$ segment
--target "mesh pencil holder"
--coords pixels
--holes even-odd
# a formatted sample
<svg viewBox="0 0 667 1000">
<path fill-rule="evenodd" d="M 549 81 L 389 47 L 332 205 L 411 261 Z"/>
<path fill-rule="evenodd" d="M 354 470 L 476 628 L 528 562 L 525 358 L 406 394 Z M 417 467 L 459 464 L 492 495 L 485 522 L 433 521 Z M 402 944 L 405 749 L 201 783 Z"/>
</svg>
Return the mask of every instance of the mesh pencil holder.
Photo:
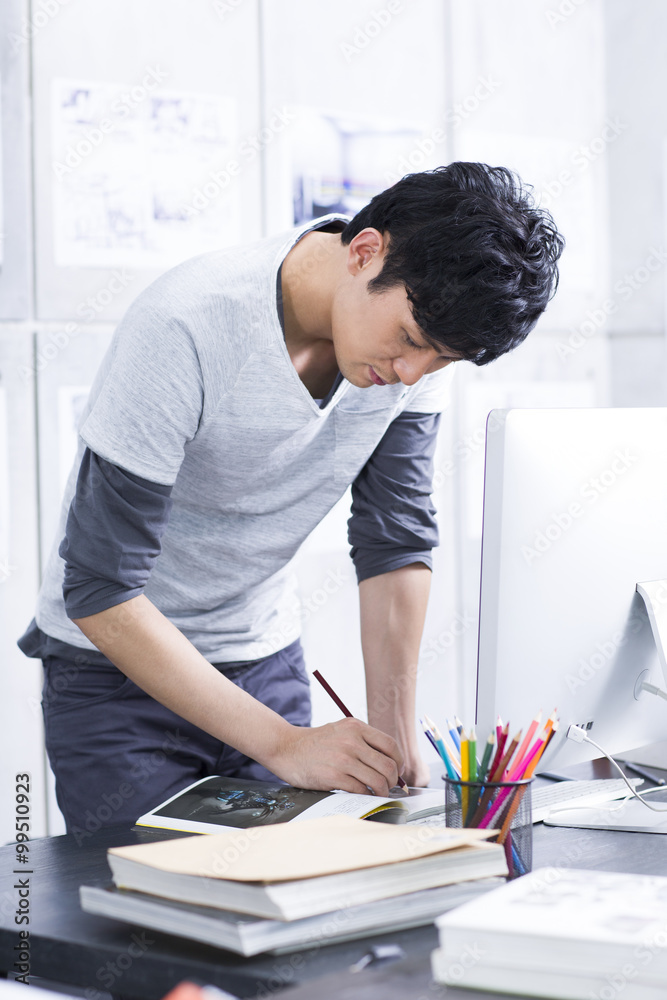
<svg viewBox="0 0 667 1000">
<path fill-rule="evenodd" d="M 489 839 L 502 844 L 505 850 L 509 878 L 515 878 L 531 870 L 532 864 L 532 819 L 531 778 L 512 782 L 469 782 L 451 779 L 444 775 L 446 823 L 448 827 L 475 827 L 493 830 L 495 834 Z"/>
</svg>

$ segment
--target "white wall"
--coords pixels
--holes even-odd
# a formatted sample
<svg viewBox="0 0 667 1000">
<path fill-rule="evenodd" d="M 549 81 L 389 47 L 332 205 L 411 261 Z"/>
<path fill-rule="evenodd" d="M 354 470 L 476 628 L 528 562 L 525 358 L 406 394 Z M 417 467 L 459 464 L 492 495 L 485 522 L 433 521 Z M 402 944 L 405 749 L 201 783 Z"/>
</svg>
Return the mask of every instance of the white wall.
<svg viewBox="0 0 667 1000">
<path fill-rule="evenodd" d="M 46 14 L 39 0 L 4 0 L 0 13 L 2 89 L 3 254 L 0 270 L 0 387 L 9 414 L 4 489 L 9 572 L 0 577 L 0 680 L 0 802 L 10 802 L 14 772 L 28 768 L 35 778 L 34 833 L 46 832 L 47 801 L 52 832 L 61 828 L 44 772 L 39 714 L 39 665 L 22 657 L 14 642 L 32 615 L 40 562 L 52 544 L 66 427 L 61 426 L 63 391 L 87 383 L 117 320 L 133 297 L 169 263 L 154 250 L 125 254 L 129 264 L 108 263 L 98 248 L 68 264 L 60 211 L 94 192 L 95 176 L 122 178 L 114 197 L 127 201 L 128 187 L 146 181 L 165 192 L 164 165 L 173 164 L 180 198 L 191 203 L 210 184 L 194 215 L 170 223 L 173 261 L 218 243 L 250 239 L 291 225 L 294 175 L 325 201 L 343 174 L 354 181 L 347 195 L 353 205 L 410 169 L 424 169 L 452 159 L 480 159 L 513 167 L 532 183 L 567 237 L 560 291 L 533 335 L 517 352 L 484 370 L 462 365 L 436 457 L 436 498 L 442 527 L 420 669 L 418 708 L 440 719 L 454 713 L 473 718 L 483 428 L 486 414 L 495 405 L 661 404 L 664 384 L 664 266 L 607 316 L 604 303 L 619 297 L 613 286 L 664 242 L 664 5 L 658 0 L 588 0 L 577 5 L 559 0 L 277 0 L 89 0 Z M 129 183 L 120 140 L 121 124 L 70 173 L 58 179 L 53 167 L 67 147 L 62 114 L 54 105 L 54 80 L 135 88 L 155 66 L 164 74 L 163 91 L 232 103 L 235 125 L 233 141 L 210 164 L 203 154 L 189 165 L 175 136 L 173 160 L 141 160 L 143 175 Z M 311 609 L 303 628 L 309 665 L 322 667 L 355 711 L 364 712 L 356 589 L 345 538 L 344 501 L 305 545 L 299 569 L 304 597 Z M 337 717 L 337 712 L 317 689 L 314 694 L 316 721 Z M 110 282 L 119 265 L 126 281 L 109 295 Z M 12 831 L 0 818 L 0 841 Z"/>
</svg>

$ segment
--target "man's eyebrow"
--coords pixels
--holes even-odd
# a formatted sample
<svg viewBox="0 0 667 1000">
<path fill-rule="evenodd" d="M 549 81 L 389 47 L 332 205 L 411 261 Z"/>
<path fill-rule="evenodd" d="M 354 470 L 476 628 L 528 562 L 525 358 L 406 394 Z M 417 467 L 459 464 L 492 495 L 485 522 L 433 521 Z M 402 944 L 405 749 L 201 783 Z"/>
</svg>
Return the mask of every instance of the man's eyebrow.
<svg viewBox="0 0 667 1000">
<path fill-rule="evenodd" d="M 453 355 L 443 344 L 427 336 L 420 327 L 415 326 L 414 332 L 408 329 L 407 325 L 403 326 L 404 331 L 412 340 L 419 339 L 425 342 L 425 345 L 435 350 L 438 354 L 439 359 L 453 362 L 463 360 L 460 355 Z M 443 350 L 448 352 L 443 354 Z"/>
<path fill-rule="evenodd" d="M 455 361 L 462 360 L 460 356 L 455 355 L 455 352 L 450 352 L 440 343 L 433 340 L 420 331 L 420 335 L 429 347 L 437 351 L 440 359 L 453 362 Z M 448 353 L 443 353 L 444 351 Z"/>
</svg>

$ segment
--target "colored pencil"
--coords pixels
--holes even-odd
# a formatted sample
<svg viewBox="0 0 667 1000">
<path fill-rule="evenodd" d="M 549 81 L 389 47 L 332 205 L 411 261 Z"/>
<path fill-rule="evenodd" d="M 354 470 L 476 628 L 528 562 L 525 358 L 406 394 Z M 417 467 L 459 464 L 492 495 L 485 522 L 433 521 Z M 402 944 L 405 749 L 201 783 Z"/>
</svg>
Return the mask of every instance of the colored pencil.
<svg viewBox="0 0 667 1000">
<path fill-rule="evenodd" d="M 432 733 L 424 720 L 420 719 L 423 730 L 429 741 L 440 758 L 442 756 L 437 745 L 434 737 Z"/>
<path fill-rule="evenodd" d="M 462 782 L 469 782 L 469 744 L 464 730 L 461 734 L 461 778 Z M 463 827 L 467 821 L 469 809 L 469 790 L 467 786 L 462 786 L 461 791 L 462 818 L 461 823 Z"/>
<path fill-rule="evenodd" d="M 511 782 L 522 779 L 526 773 L 536 755 L 538 760 L 546 744 L 546 740 L 543 736 L 535 742 L 523 759 L 519 760 L 511 771 L 508 780 Z"/>
<path fill-rule="evenodd" d="M 495 784 L 503 780 L 503 774 L 521 738 L 522 733 L 519 731 L 506 751 L 490 770 L 487 779 L 487 783 Z M 483 794 L 479 804 L 477 810 L 472 819 L 472 825 L 477 826 L 485 814 L 494 794 L 494 789 L 491 787 L 487 787 Z M 508 722 L 503 732 L 502 742 L 503 748 L 507 738 Z M 497 751 L 496 758 L 499 756 Z"/>
<path fill-rule="evenodd" d="M 480 782 L 485 782 L 494 747 L 494 733 L 492 730 L 487 739 L 480 766 L 478 777 Z"/>
<path fill-rule="evenodd" d="M 456 727 L 451 724 L 448 719 L 446 721 L 447 729 L 454 744 L 458 752 L 460 753 L 461 746 L 460 735 Z"/>
<path fill-rule="evenodd" d="M 489 768 L 489 780 L 493 780 L 492 776 L 493 776 L 502 757 L 509 733 L 509 721 L 503 728 L 500 735 L 494 756 Z"/>
<path fill-rule="evenodd" d="M 508 768 L 514 753 L 521 740 L 522 734 L 522 730 L 512 739 L 512 742 L 499 764 L 493 777 L 493 782 L 503 781 L 507 781 Z M 498 791 L 495 800 L 484 814 L 476 825 L 482 828 L 486 828 L 498 812 L 507 799 L 507 795 L 512 789 L 503 789 Z M 480 811 L 483 805 L 488 806 L 490 797 L 493 793 L 493 789 L 488 789 L 490 795 L 486 803 L 480 803 Z M 477 820 L 477 815 L 474 815 L 473 820 Z"/>
<path fill-rule="evenodd" d="M 460 751 L 458 751 L 452 741 L 449 732 L 443 732 L 442 737 L 451 760 L 460 775 L 461 766 L 460 759 Z"/>
<path fill-rule="evenodd" d="M 508 836 L 512 821 L 517 812 L 525 791 L 525 786 L 519 789 L 514 801 L 511 805 L 505 818 L 498 837 L 498 842 L 503 843 Z M 558 728 L 558 720 L 554 720 L 552 727 L 551 733 L 547 739 L 542 741 L 541 745 L 526 768 L 524 776 L 527 780 L 532 778 L 540 758 L 544 752 L 554 731 L 554 727 Z"/>
<path fill-rule="evenodd" d="M 459 782 L 459 776 L 453 766 L 443 742 L 439 739 L 437 728 L 434 732 L 434 728 L 427 716 L 424 717 L 428 721 L 420 720 L 423 729 L 445 766 L 449 778 L 455 782 Z M 456 785 L 457 796 L 460 801 L 460 789 Z"/>
<path fill-rule="evenodd" d="M 453 767 L 448 755 L 446 746 L 439 737 L 439 733 L 434 727 L 427 714 L 424 719 L 420 719 L 421 724 L 424 731 L 433 745 L 433 747 L 447 770 L 447 776 L 454 781 L 458 781 L 459 777 Z"/>
<path fill-rule="evenodd" d="M 531 744 L 531 742 L 541 722 L 542 715 L 542 711 L 541 709 L 532 721 L 520 746 L 516 754 L 515 765 L 519 765 L 522 759 L 527 752 Z"/>
<path fill-rule="evenodd" d="M 510 762 L 521 739 L 522 735 L 521 729 L 513 739 L 509 747 L 505 752 L 492 777 L 492 781 L 495 782 L 506 780 L 505 776 Z"/>
<path fill-rule="evenodd" d="M 477 779 L 478 768 L 476 751 L 477 747 L 475 727 L 473 726 L 469 733 L 468 744 L 468 760 L 469 780 L 474 783 Z"/>
<path fill-rule="evenodd" d="M 351 718 L 352 714 L 318 670 L 314 670 L 313 675 L 319 682 L 345 716 Z M 397 783 L 401 788 L 406 789 L 407 785 L 403 778 L 399 775 Z"/>
<path fill-rule="evenodd" d="M 329 695 L 344 715 L 349 718 L 353 715 L 318 670 L 314 670 L 313 675 Z"/>
<path fill-rule="evenodd" d="M 437 726 L 426 714 L 424 717 L 434 737 L 443 760 L 450 763 L 454 773 L 449 775 L 453 780 L 459 780 L 460 776 L 460 759 L 452 757 L 446 746 L 442 735 Z"/>
<path fill-rule="evenodd" d="M 543 738 L 535 742 L 530 754 L 530 760 L 524 763 L 522 769 L 521 777 L 526 780 L 530 780 L 535 772 L 538 763 L 554 731 L 558 726 L 558 720 L 554 720 L 550 736 L 546 739 Z M 502 843 L 508 833 L 512 820 L 516 814 L 524 794 L 526 786 L 518 788 L 513 801 L 510 805 L 502 825 L 500 833 L 498 837 L 498 842 Z"/>
</svg>

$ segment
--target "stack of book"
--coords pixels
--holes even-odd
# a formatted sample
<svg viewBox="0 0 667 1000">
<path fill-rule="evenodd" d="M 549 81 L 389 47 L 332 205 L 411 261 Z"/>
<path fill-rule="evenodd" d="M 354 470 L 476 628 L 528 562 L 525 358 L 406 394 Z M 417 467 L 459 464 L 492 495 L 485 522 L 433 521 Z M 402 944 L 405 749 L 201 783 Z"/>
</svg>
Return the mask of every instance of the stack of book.
<svg viewBox="0 0 667 1000">
<path fill-rule="evenodd" d="M 379 824 L 339 815 L 145 844 L 114 848 L 107 853 L 115 885 L 108 888 L 81 886 L 80 895 L 83 910 L 224 947 L 247 956 L 270 950 L 290 950 L 428 923 L 447 910 L 495 886 L 507 872 L 503 848 L 486 842 L 486 831 Z"/>
<path fill-rule="evenodd" d="M 667 877 L 565 869 L 540 869 L 438 918 L 440 945 L 432 954 L 433 978 L 441 984 L 524 996 L 579 1000 L 621 997 L 625 1000 L 663 1000 L 667 994 Z"/>
</svg>

